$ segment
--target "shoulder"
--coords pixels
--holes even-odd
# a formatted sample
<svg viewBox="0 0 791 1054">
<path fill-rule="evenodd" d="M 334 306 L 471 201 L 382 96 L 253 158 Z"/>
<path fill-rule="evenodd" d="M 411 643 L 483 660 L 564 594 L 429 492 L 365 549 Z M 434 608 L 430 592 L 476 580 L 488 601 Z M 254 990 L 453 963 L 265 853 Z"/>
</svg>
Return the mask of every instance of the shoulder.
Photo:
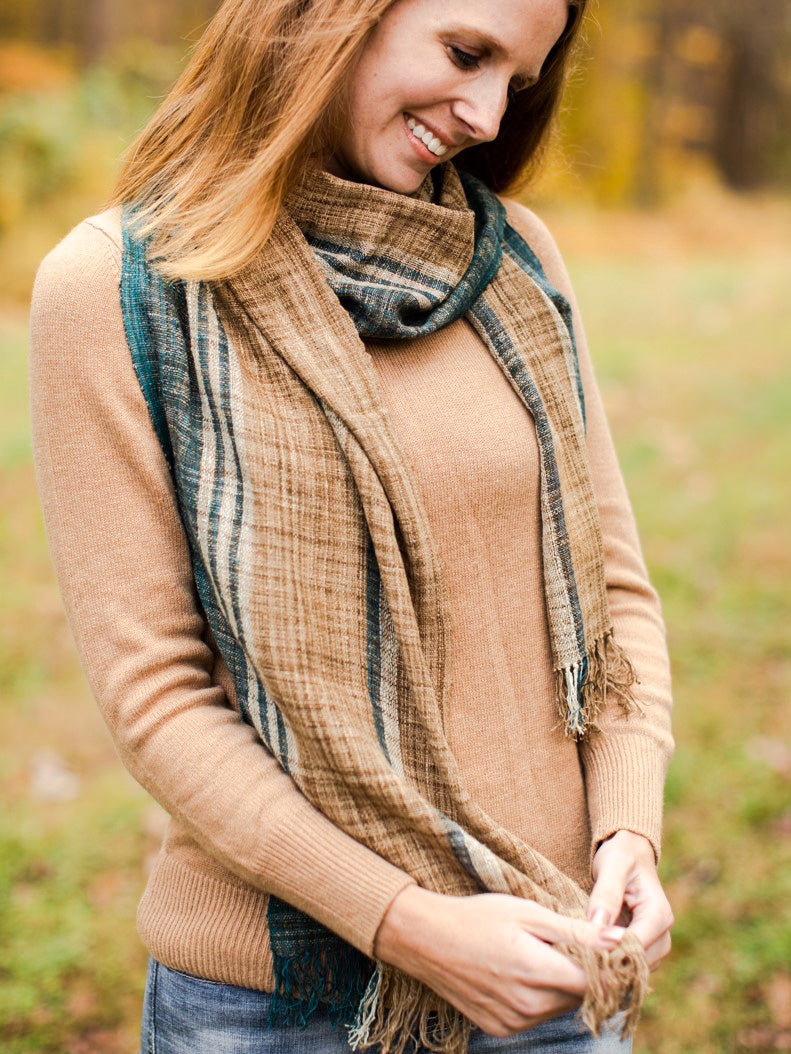
<svg viewBox="0 0 791 1054">
<path fill-rule="evenodd" d="M 34 352 L 39 344 L 38 337 L 51 335 L 55 331 L 75 333 L 82 331 L 87 338 L 93 328 L 106 325 L 118 303 L 121 262 L 121 232 L 120 209 L 111 209 L 84 220 L 75 227 L 48 253 L 39 266 L 33 288 L 31 306 L 31 345 Z"/>
<path fill-rule="evenodd" d="M 573 296 L 570 281 L 562 256 L 555 240 L 546 224 L 533 210 L 512 198 L 499 197 L 506 211 L 507 221 L 527 243 L 539 259 L 550 283 L 557 289 L 569 298 Z"/>
<path fill-rule="evenodd" d="M 118 288 L 121 262 L 121 227 L 120 208 L 114 208 L 85 219 L 71 230 L 43 259 L 37 271 L 33 292 L 33 312 L 60 304 L 70 303 L 74 308 L 83 297 L 86 301 L 96 300 L 97 294 Z"/>
<path fill-rule="evenodd" d="M 69 232 L 45 257 L 38 268 L 32 294 L 30 318 L 30 355 L 32 372 L 43 384 L 50 369 L 53 374 L 82 373 L 87 361 L 95 364 L 125 342 L 121 320 L 119 289 L 121 264 L 121 236 L 120 209 L 112 209 L 84 220 Z"/>
</svg>

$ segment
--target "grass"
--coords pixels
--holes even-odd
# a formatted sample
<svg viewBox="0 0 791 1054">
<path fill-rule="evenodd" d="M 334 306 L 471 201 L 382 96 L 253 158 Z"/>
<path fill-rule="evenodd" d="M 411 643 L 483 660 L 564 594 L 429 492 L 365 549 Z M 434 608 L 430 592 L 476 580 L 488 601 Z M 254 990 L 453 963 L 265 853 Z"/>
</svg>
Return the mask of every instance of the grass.
<svg viewBox="0 0 791 1054">
<path fill-rule="evenodd" d="M 777 232 L 786 206 L 730 202 L 728 218 L 715 201 L 710 224 L 697 206 L 670 216 L 592 215 L 555 207 L 548 217 L 566 251 L 654 580 L 663 598 L 675 675 L 677 751 L 669 773 L 663 874 L 677 915 L 673 956 L 657 975 L 635 1048 L 647 1054 L 788 1050 L 791 1043 L 791 922 L 791 800 L 787 754 L 791 709 L 791 551 L 787 536 L 791 507 L 787 478 L 791 449 L 791 334 L 786 289 L 791 253 Z M 145 956 L 134 933 L 134 911 L 161 828 L 160 813 L 122 770 L 87 691 L 62 614 L 37 507 L 25 407 L 25 321 L 17 307 L 0 312 L 0 494 L 5 512 L 0 528 L 0 743 L 0 785 L 6 805 L 0 818 L 0 1049 L 7 1054 L 136 1050 Z M 46 750 L 80 780 L 73 797 L 36 797 L 30 780 L 47 760 Z"/>
</svg>

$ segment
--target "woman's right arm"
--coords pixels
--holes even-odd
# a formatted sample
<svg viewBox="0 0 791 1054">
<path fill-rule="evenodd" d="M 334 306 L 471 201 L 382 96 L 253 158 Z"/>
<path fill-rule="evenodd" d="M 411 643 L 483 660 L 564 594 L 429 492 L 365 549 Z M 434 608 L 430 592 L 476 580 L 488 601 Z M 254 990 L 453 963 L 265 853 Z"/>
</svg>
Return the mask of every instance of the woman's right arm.
<svg viewBox="0 0 791 1054">
<path fill-rule="evenodd" d="M 81 223 L 43 262 L 36 279 L 31 314 L 30 388 L 34 456 L 49 545 L 68 618 L 87 677 L 125 767 L 208 852 L 251 885 L 274 894 L 316 918 L 370 956 L 376 930 L 390 902 L 413 879 L 342 832 L 311 805 L 234 710 L 212 676 L 214 656 L 204 637 L 205 621 L 197 604 L 186 538 L 179 517 L 169 471 L 153 429 L 125 338 L 119 300 L 120 251 L 117 213 Z"/>
</svg>

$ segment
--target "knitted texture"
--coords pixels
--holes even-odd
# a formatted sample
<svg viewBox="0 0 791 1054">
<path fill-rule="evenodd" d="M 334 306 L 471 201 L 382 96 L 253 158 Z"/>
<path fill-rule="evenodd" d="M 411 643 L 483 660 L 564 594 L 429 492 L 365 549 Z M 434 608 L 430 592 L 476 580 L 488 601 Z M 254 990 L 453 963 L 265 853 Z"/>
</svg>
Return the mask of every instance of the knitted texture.
<svg viewBox="0 0 791 1054">
<path fill-rule="evenodd" d="M 379 332 L 380 317 L 406 337 L 466 314 L 535 419 L 540 451 L 545 590 L 562 716 L 569 734 L 584 735 L 615 679 L 628 706 L 631 671 L 614 647 L 604 584 L 600 533 L 584 450 L 583 412 L 571 330 L 530 249 L 504 221 L 501 205 L 478 183 L 463 185 L 452 166 L 442 166 L 433 202 L 311 174 L 281 216 L 265 251 L 242 272 L 224 283 L 164 284 L 149 266 L 128 222 L 125 229 L 122 301 L 128 338 L 154 423 L 172 468 L 201 602 L 233 678 L 241 712 L 309 800 L 346 832 L 432 889 L 445 893 L 508 892 L 583 918 L 585 893 L 546 859 L 489 818 L 469 797 L 441 728 L 449 665 L 448 605 L 437 554 L 417 487 L 377 395 L 375 372 L 358 334 Z M 320 1005 L 345 1018 L 356 1010 L 354 1044 L 400 1052 L 414 1036 L 435 1050 L 464 1050 L 469 1024 L 435 994 L 389 967 L 361 962 L 327 930 L 272 898 L 269 920 L 276 979 L 276 1012 L 296 1022 Z M 569 946 L 591 981 L 582 1014 L 593 1029 L 623 1005 L 632 1025 L 645 987 L 646 965 L 637 941 L 628 939 L 611 955 Z"/>
</svg>

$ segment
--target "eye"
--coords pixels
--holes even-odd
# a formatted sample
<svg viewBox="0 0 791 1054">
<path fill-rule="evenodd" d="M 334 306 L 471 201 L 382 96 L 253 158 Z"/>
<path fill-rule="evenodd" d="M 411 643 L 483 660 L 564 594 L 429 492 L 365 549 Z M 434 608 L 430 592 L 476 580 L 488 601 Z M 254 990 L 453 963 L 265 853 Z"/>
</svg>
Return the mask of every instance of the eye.
<svg viewBox="0 0 791 1054">
<path fill-rule="evenodd" d="M 465 50 L 455 45 L 448 45 L 448 52 L 455 65 L 464 70 L 472 70 L 477 69 L 480 63 L 480 55 Z"/>
</svg>

